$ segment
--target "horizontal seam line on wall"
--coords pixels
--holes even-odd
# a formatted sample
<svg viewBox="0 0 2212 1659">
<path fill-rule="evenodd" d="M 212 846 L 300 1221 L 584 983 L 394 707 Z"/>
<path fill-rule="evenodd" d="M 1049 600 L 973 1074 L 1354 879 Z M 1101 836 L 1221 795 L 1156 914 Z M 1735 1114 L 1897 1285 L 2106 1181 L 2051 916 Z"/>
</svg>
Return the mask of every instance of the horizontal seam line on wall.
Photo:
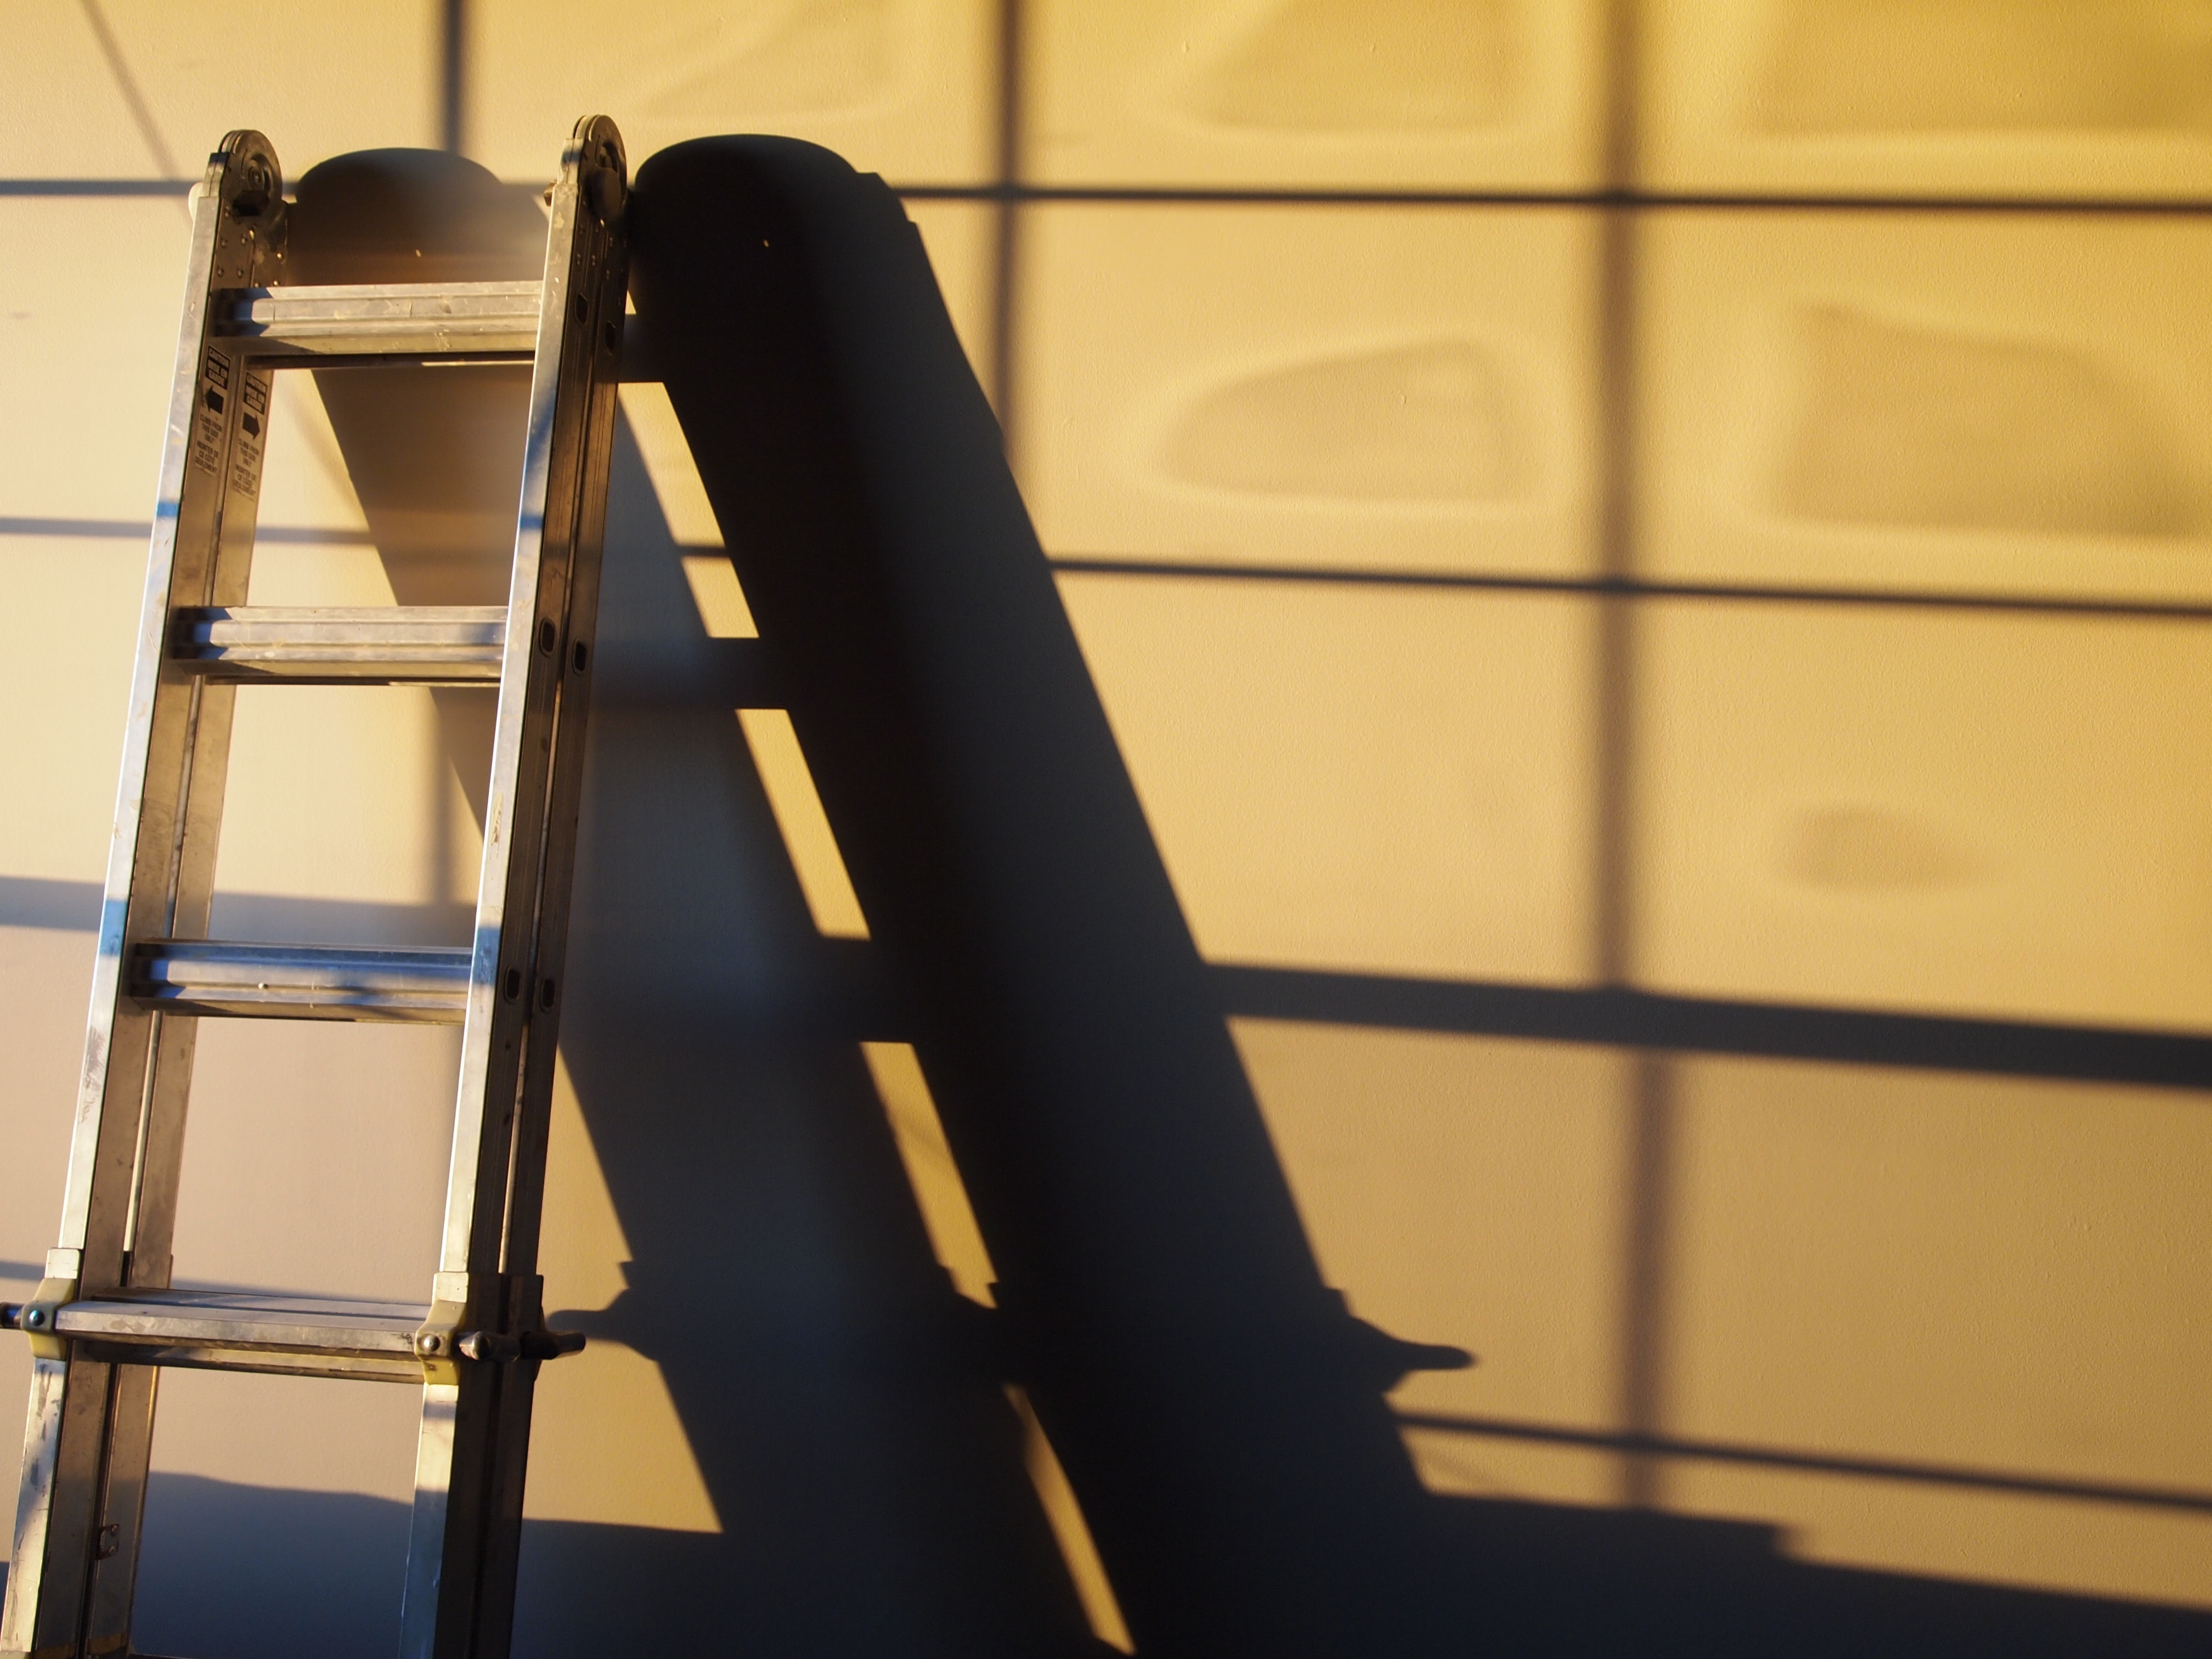
<svg viewBox="0 0 2212 1659">
<path fill-rule="evenodd" d="M 1572 190 L 1424 190 L 1420 189 L 1175 185 L 894 185 L 890 187 L 903 199 L 1049 204 L 1548 208 L 1595 210 L 1738 210 L 2189 216 L 2212 216 L 2212 200 L 2188 198 L 1933 196 L 1862 193 Z"/>
<path fill-rule="evenodd" d="M 1271 566 L 1054 555 L 1048 559 L 1054 571 L 1083 574 L 1334 585 L 1452 588 L 1593 597 L 2039 612 L 2197 621 L 2212 620 L 2212 601 L 2175 601 L 1711 582 L 1675 582 L 1614 577 L 1553 577 L 1500 573 L 1367 570 L 1338 567 Z"/>
<path fill-rule="evenodd" d="M 1692 997 L 1616 987 L 1559 988 L 1217 963 L 1210 970 L 1228 1015 L 1297 1022 L 1534 1039 L 1594 1046 L 2071 1081 L 2212 1090 L 2212 1037 L 2185 1033 Z"/>
<path fill-rule="evenodd" d="M 2212 1492 L 2014 1474 L 1962 1467 L 1850 1457 L 1647 1434 L 1578 1430 L 1517 1420 L 1401 1412 L 1395 1414 L 1401 1426 L 1475 1437 L 1577 1446 L 1601 1450 L 1954 1487 L 2140 1507 L 2212 1513 Z"/>
<path fill-rule="evenodd" d="M 1977 1074 L 2212 1090 L 2212 1036 L 1694 998 L 1617 988 L 1562 988 L 1232 964 L 1212 963 L 1208 970 L 1224 1015 L 1303 1023 L 1546 1040 L 1590 1046 L 1735 1054 L 1786 1060 L 1830 1061 Z M 0 925 L 88 933 L 97 926 L 102 890 L 99 883 L 0 875 Z M 230 902 L 330 910 L 333 915 L 471 914 L 465 901 L 428 906 L 247 893 L 223 895 Z"/>
<path fill-rule="evenodd" d="M 1071 574 L 1324 585 L 1428 587 L 1617 598 L 1990 611 L 2195 621 L 2212 620 L 2212 602 L 2160 601 L 1716 583 L 1675 583 L 1614 578 L 1542 577 L 1498 573 L 1377 571 L 1333 567 L 1287 567 L 1067 556 L 1050 559 L 1054 569 Z M 0 518 L 0 537 L 143 539 L 150 534 L 150 523 L 133 520 L 17 516 Z M 369 529 L 270 526 L 256 530 L 257 541 L 275 544 L 371 545 L 374 537 Z"/>
<path fill-rule="evenodd" d="M 2068 215 L 2177 217 L 2212 216 L 2212 200 L 2185 198 L 1936 196 L 1860 193 L 1566 190 L 1361 188 L 1110 185 L 1081 185 L 914 183 L 889 185 L 902 199 L 1028 204 L 1557 208 L 1596 210 L 1735 210 L 1930 214 Z M 198 182 L 190 179 L 0 179 L 0 198 L 160 198 L 187 195 Z M 537 181 L 510 180 L 519 186 L 540 187 Z"/>
</svg>

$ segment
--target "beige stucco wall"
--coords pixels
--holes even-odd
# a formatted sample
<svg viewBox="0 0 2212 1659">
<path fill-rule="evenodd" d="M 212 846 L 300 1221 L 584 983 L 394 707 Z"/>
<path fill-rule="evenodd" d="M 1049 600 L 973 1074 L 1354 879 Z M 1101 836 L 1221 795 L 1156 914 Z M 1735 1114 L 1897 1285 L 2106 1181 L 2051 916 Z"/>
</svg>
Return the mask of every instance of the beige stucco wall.
<svg viewBox="0 0 2212 1659">
<path fill-rule="evenodd" d="M 2212 224 L 2202 216 L 1674 209 L 1613 225 L 1595 208 L 1415 202 L 1028 203 L 1001 294 L 996 205 L 935 198 L 910 204 L 980 379 L 1006 398 L 1015 467 L 1050 554 L 1168 569 L 1070 573 L 1062 591 L 1200 948 L 1212 959 L 1336 974 L 1572 988 L 1607 975 L 1688 995 L 2198 1034 L 2212 1030 L 2212 632 L 2203 617 L 1647 598 L 1606 620 L 1589 579 L 2197 606 L 2212 601 Z M 1410 1452 L 1433 1490 L 1761 1520 L 1813 1559 L 2212 1607 L 2212 1501 L 2161 1507 L 1501 1438 L 1432 1425 L 1451 1417 L 2211 1495 L 2212 1099 L 2204 1093 L 1247 1018 L 1235 1032 L 1325 1272 L 1367 1319 L 1484 1360 L 1402 1388 Z M 2154 3 L 1941 9 L 1929 40 L 1868 33 L 1866 8 L 1753 0 L 1645 6 L 1634 72 L 1615 72 L 1595 3 L 1035 3 L 1022 6 L 1019 172 L 1031 185 L 1566 193 L 1616 182 L 1625 129 L 1642 185 L 1679 191 L 2202 199 L 2212 176 L 2201 40 Z M 52 1240 L 188 221 L 179 181 L 228 127 L 268 132 L 294 178 L 331 154 L 445 138 L 446 8 L 84 2 L 8 5 L 0 241 L 0 574 L 15 623 L 0 667 L 0 1273 L 21 1291 Z M 462 7 L 459 147 L 510 182 L 541 183 L 577 112 L 611 113 L 638 161 L 683 136 L 764 130 L 816 139 L 901 185 L 988 185 L 1000 168 L 1001 13 L 982 0 L 818 0 L 619 8 L 477 2 Z M 413 1297 L 431 1264 L 453 1052 L 446 1033 L 237 1024 L 203 1039 L 177 1255 L 179 1278 Z M 472 896 L 477 831 L 441 707 L 419 690 L 243 694 L 216 927 L 392 942 L 444 939 Z M 528 1507 L 541 1521 L 745 1539 L 781 1501 L 700 1455 L 749 1428 L 611 1334 L 543 1381 Z M 404 1501 L 414 1413 L 407 1392 L 174 1374 L 163 1381 L 157 1468 L 181 1481 Z M 605 810 L 599 844 L 716 883 L 789 884 L 737 720 L 708 709 L 656 727 L 645 692 L 599 727 L 658 806 Z M 634 637 L 671 653 L 745 624 L 696 555 L 716 539 L 664 400 L 631 387 L 609 538 Z M 256 599 L 386 603 L 395 568 L 310 384 L 287 377 L 272 434 Z M 623 1293 L 641 1187 L 608 1175 L 605 1126 L 563 1075 L 548 1193 L 548 1307 L 603 1310 Z M 695 938 L 641 898 L 607 957 L 675 1033 L 717 1017 Z M 759 1223 L 781 1296 L 836 1297 L 842 1222 L 797 1203 Z M 888 1092 L 939 1254 L 972 1253 L 951 1177 Z M 1930 50 L 1976 53 L 2033 95 L 2003 106 L 1899 70 Z M 214 1627 L 150 1565 L 147 1641 Z M 620 1586 L 562 1583 L 558 1606 L 611 1618 Z M 554 1652 L 581 1628 L 525 1614 L 526 1646 Z M 820 1449 L 859 1493 L 875 1451 Z M 22 1390 L 22 1349 L 0 1343 L 0 1401 Z M 804 1187 L 812 1152 L 755 1152 Z M 740 953 L 773 975 L 775 932 Z"/>
</svg>

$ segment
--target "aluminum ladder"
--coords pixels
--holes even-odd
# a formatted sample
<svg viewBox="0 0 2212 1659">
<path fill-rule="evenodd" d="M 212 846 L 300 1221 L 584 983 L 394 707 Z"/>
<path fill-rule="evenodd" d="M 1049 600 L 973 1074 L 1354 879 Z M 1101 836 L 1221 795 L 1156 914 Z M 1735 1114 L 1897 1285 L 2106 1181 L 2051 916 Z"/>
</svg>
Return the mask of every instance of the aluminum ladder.
<svg viewBox="0 0 2212 1659">
<path fill-rule="evenodd" d="M 583 1342 L 545 1331 L 536 1255 L 627 274 L 627 158 L 614 124 L 597 116 L 577 124 L 555 186 L 541 282 L 303 287 L 284 283 L 287 210 L 276 153 L 258 132 L 230 133 L 195 190 L 191 247 L 59 1237 L 34 1296 L 4 1316 L 30 1338 L 34 1365 L 0 1653 L 51 1656 L 127 1653 L 158 1374 L 167 1365 L 417 1384 L 423 1398 L 399 1650 L 411 1659 L 498 1659 L 508 1650 L 532 1391 L 539 1363 Z M 171 1289 L 171 1243 L 198 1021 L 216 1017 L 431 1022 L 462 1027 L 459 1077 L 440 1266 L 422 1305 Z M 472 945 L 375 950 L 225 942 L 206 939 L 236 688 L 240 683 L 497 686 L 498 705 Z M 533 362 L 508 604 L 504 607 L 259 609 L 246 604 L 273 373 L 283 368 Z"/>
</svg>

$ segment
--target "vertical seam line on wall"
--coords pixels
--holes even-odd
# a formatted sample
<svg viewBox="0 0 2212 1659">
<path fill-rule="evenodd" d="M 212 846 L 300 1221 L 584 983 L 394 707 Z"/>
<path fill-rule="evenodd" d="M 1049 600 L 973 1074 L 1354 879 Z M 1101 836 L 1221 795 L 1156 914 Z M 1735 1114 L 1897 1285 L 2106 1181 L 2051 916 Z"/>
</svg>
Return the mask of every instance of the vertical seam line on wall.
<svg viewBox="0 0 2212 1659">
<path fill-rule="evenodd" d="M 996 215 L 992 302 L 991 392 L 1010 462 L 1013 459 L 1013 404 L 1016 368 L 1017 287 L 1019 276 L 1019 232 L 1023 208 L 1017 199 L 1023 170 L 1022 107 L 1023 0 L 1000 0 L 998 17 L 998 97 L 995 172 L 993 190 Z"/>
<path fill-rule="evenodd" d="M 465 137 L 467 32 L 466 0 L 442 0 L 439 27 L 439 144 L 441 149 L 453 155 L 462 154 Z"/>
<path fill-rule="evenodd" d="M 1625 984 L 1628 976 L 1630 767 L 1633 717 L 1632 598 L 1612 592 L 1597 599 L 1593 925 L 1595 977 L 1607 987 Z M 1598 210 L 1599 244 L 1595 301 L 1597 346 L 1598 560 L 1601 581 L 1625 582 L 1632 572 L 1635 231 L 1634 207 L 1615 204 Z M 1608 191 L 1626 191 L 1635 180 L 1634 0 L 1613 0 L 1608 15 L 1606 139 L 1602 166 Z"/>
<path fill-rule="evenodd" d="M 1621 1414 L 1628 1435 L 1649 1441 L 1663 1432 L 1665 1407 L 1666 1321 L 1670 1312 L 1668 1273 L 1672 1217 L 1670 1201 L 1675 1154 L 1674 1066 L 1667 1056 L 1646 1051 L 1633 1059 L 1632 1118 L 1624 1231 Z M 1620 1470 L 1621 1500 L 1632 1508 L 1651 1509 L 1662 1506 L 1665 1467 L 1663 1457 L 1645 1449 L 1626 1452 Z"/>
<path fill-rule="evenodd" d="M 1613 202 L 1601 210 L 1596 300 L 1598 342 L 1599 564 L 1603 580 L 1626 584 L 1634 572 L 1638 209 L 1627 199 L 1638 182 L 1638 50 L 1637 0 L 1613 0 L 1607 11 L 1604 184 Z M 1669 1197 L 1675 1127 L 1670 1061 L 1647 1050 L 1633 1060 L 1622 1211 L 1620 1410 L 1628 1434 L 1650 1437 L 1664 1427 L 1665 1333 L 1668 1302 Z M 1631 972 L 1638 599 L 1617 590 L 1596 600 L 1594 952 L 1597 979 L 1608 988 L 1626 987 Z M 1656 1508 L 1662 1499 L 1663 1463 L 1646 1453 L 1630 1453 L 1620 1467 L 1621 1499 L 1632 1507 Z"/>
</svg>

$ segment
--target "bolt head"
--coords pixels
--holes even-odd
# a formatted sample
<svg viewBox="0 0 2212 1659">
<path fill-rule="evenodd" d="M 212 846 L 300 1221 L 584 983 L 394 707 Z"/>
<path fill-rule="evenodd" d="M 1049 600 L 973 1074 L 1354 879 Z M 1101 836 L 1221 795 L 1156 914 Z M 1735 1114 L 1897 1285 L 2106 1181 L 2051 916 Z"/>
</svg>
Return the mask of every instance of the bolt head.
<svg viewBox="0 0 2212 1659">
<path fill-rule="evenodd" d="M 441 1346 L 441 1340 L 437 1334 L 424 1334 L 418 1340 L 418 1346 L 421 1352 L 426 1354 L 434 1354 L 439 1352 Z"/>
<path fill-rule="evenodd" d="M 33 1328 L 42 1328 L 46 1322 L 46 1311 L 41 1309 L 33 1309 L 26 1315 L 24 1322 Z"/>
</svg>

